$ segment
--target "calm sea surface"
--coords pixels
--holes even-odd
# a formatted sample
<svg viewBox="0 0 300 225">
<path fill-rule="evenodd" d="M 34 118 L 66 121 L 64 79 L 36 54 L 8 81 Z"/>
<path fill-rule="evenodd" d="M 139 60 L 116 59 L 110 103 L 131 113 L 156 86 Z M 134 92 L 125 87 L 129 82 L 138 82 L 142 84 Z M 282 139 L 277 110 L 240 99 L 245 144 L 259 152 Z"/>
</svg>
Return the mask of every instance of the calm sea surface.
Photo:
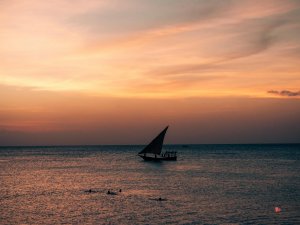
<svg viewBox="0 0 300 225">
<path fill-rule="evenodd" d="M 164 149 L 177 151 L 179 156 L 177 162 L 145 162 L 136 155 L 143 146 L 83 146 L 61 147 L 0 147 L 0 224 L 300 224 L 300 145 L 190 145 L 186 146 L 176 145 L 167 145 Z M 108 189 L 114 191 L 123 190 L 119 195 L 106 195 Z M 283 210 L 279 213 L 274 213 L 274 207 L 279 207 Z M 165 201 L 156 201 L 159 197 L 167 199 Z M 90 189 L 95 192 L 85 192 Z"/>
</svg>

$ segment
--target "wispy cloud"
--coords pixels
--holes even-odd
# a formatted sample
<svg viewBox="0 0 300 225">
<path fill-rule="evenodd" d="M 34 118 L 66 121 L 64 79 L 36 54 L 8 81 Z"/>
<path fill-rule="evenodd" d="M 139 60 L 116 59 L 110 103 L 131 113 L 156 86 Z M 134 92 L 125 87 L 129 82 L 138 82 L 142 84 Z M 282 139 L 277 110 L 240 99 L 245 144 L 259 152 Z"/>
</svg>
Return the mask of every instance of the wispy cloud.
<svg viewBox="0 0 300 225">
<path fill-rule="evenodd" d="M 244 28 L 235 35 L 233 36 L 231 41 L 242 40 L 244 41 L 240 44 L 239 48 L 229 49 L 224 54 L 220 55 L 221 59 L 220 59 L 205 63 L 183 64 L 179 64 L 160 67 L 156 68 L 148 73 L 150 74 L 161 75 L 173 75 L 180 74 L 197 73 L 210 70 L 217 69 L 218 66 L 236 60 L 258 54 L 262 52 L 267 50 L 275 42 L 277 37 L 272 32 L 285 25 L 285 20 L 277 20 L 263 26 L 251 23 L 243 24 Z M 224 50 L 228 47 L 224 46 Z"/>
<path fill-rule="evenodd" d="M 253 47 L 252 51 L 256 52 L 270 44 L 271 38 L 268 33 L 282 24 L 282 20 L 278 21 L 282 14 L 288 12 L 294 6 L 291 4 L 282 5 L 277 1 L 270 2 L 266 2 L 257 7 L 253 7 L 250 0 L 243 3 L 239 1 L 166 1 L 162 2 L 154 1 L 150 3 L 141 1 L 133 1 L 135 4 L 131 1 L 126 1 L 132 3 L 126 7 L 115 9 L 112 8 L 106 11 L 97 10 L 80 14 L 70 18 L 70 23 L 79 29 L 83 29 L 88 34 L 92 34 L 93 38 L 89 39 L 84 48 L 86 52 L 98 52 L 104 49 L 136 48 L 140 46 L 150 45 L 154 42 L 167 37 L 172 37 L 193 32 L 198 32 L 201 34 L 203 30 L 210 29 L 217 31 L 229 26 L 234 27 L 233 34 L 239 30 L 236 38 L 246 38 L 246 42 L 250 37 L 254 37 L 259 40 L 248 40 L 251 42 L 256 42 L 258 45 Z M 267 24 L 260 24 L 265 17 L 271 17 L 276 15 L 275 19 L 271 19 Z M 250 23 L 254 21 L 259 24 L 255 30 Z M 237 52 L 232 52 L 232 58 L 239 57 Z M 143 16 L 140 20 L 138 17 L 137 12 Z M 251 8 L 245 11 L 244 6 Z M 269 10 L 262 10 L 267 7 Z M 224 35 L 219 33 L 215 35 Z"/>
<path fill-rule="evenodd" d="M 276 90 L 271 90 L 269 91 L 268 92 L 268 93 L 282 96 L 291 97 L 300 96 L 300 91 L 294 91 L 284 90 L 280 91 Z"/>
<path fill-rule="evenodd" d="M 169 0 L 161 1 L 155 0 L 151 1 L 145 0 L 123 0 L 110 4 L 115 6 L 103 10 L 99 8 L 83 13 L 75 15 L 69 19 L 70 23 L 80 28 L 82 28 L 98 36 L 98 38 L 106 34 L 121 35 L 126 35 L 132 33 L 146 31 L 161 28 L 202 21 L 206 21 L 209 19 L 215 18 L 228 12 L 232 4 L 228 1 L 211 1 L 195 0 L 187 1 Z"/>
<path fill-rule="evenodd" d="M 147 87 L 149 95 L 155 93 L 159 89 L 175 95 L 189 88 L 196 90 L 216 89 L 215 92 L 227 89 L 231 92 L 234 86 L 237 95 L 242 94 L 239 89 L 261 87 L 259 91 L 265 95 L 266 86 L 262 87 L 272 76 L 276 86 L 281 75 L 294 80 L 298 70 L 294 63 L 297 59 L 300 45 L 299 18 L 300 4 L 295 1 L 267 0 L 256 4 L 249 0 L 226 0 L 222 1 L 190 0 L 185 1 L 177 0 L 128 0 L 102 1 L 92 0 L 87 3 L 83 0 L 70 1 L 66 0 L 41 1 L 31 0 L 24 2 L 4 0 L 0 8 L 0 84 L 33 87 L 38 89 L 58 91 L 73 91 L 112 95 L 124 95 L 126 91 L 140 93 Z M 296 88 L 299 83 L 281 85 L 282 88 Z M 248 80 L 253 85 L 247 88 Z M 246 64 L 248 71 L 243 70 Z M 285 72 L 279 74 L 279 70 Z"/>
</svg>

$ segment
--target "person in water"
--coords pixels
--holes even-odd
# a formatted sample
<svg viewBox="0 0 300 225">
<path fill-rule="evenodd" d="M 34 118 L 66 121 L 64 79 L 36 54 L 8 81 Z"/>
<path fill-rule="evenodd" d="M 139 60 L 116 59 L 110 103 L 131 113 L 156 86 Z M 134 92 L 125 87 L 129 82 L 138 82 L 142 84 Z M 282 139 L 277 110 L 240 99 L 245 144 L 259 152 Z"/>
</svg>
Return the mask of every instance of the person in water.
<svg viewBox="0 0 300 225">
<path fill-rule="evenodd" d="M 117 193 L 109 190 L 108 189 L 107 194 L 112 195 L 117 195 Z"/>
</svg>

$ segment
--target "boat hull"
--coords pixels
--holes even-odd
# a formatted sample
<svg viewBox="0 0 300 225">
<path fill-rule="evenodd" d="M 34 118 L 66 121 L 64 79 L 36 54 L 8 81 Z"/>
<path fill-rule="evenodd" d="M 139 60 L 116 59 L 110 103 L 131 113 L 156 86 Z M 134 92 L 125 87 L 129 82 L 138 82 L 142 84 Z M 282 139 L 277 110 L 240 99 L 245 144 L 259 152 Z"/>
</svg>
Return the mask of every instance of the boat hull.
<svg viewBox="0 0 300 225">
<path fill-rule="evenodd" d="M 177 156 L 165 157 L 154 157 L 150 156 L 138 155 L 146 161 L 175 161 L 177 160 Z"/>
</svg>

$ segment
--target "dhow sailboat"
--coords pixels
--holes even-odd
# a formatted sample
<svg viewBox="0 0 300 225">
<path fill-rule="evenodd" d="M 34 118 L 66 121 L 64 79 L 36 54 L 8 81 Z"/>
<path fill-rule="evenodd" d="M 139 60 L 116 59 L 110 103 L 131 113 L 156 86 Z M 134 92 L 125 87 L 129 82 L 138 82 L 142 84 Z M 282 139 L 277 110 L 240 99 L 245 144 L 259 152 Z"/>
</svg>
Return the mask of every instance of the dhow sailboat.
<svg viewBox="0 0 300 225">
<path fill-rule="evenodd" d="M 138 155 L 146 161 L 160 161 L 164 160 L 171 161 L 176 161 L 177 159 L 177 153 L 174 151 L 167 151 L 161 154 L 162 150 L 163 143 L 165 135 L 168 129 L 168 125 L 164 130 L 159 133 L 143 150 L 138 153 Z"/>
</svg>

